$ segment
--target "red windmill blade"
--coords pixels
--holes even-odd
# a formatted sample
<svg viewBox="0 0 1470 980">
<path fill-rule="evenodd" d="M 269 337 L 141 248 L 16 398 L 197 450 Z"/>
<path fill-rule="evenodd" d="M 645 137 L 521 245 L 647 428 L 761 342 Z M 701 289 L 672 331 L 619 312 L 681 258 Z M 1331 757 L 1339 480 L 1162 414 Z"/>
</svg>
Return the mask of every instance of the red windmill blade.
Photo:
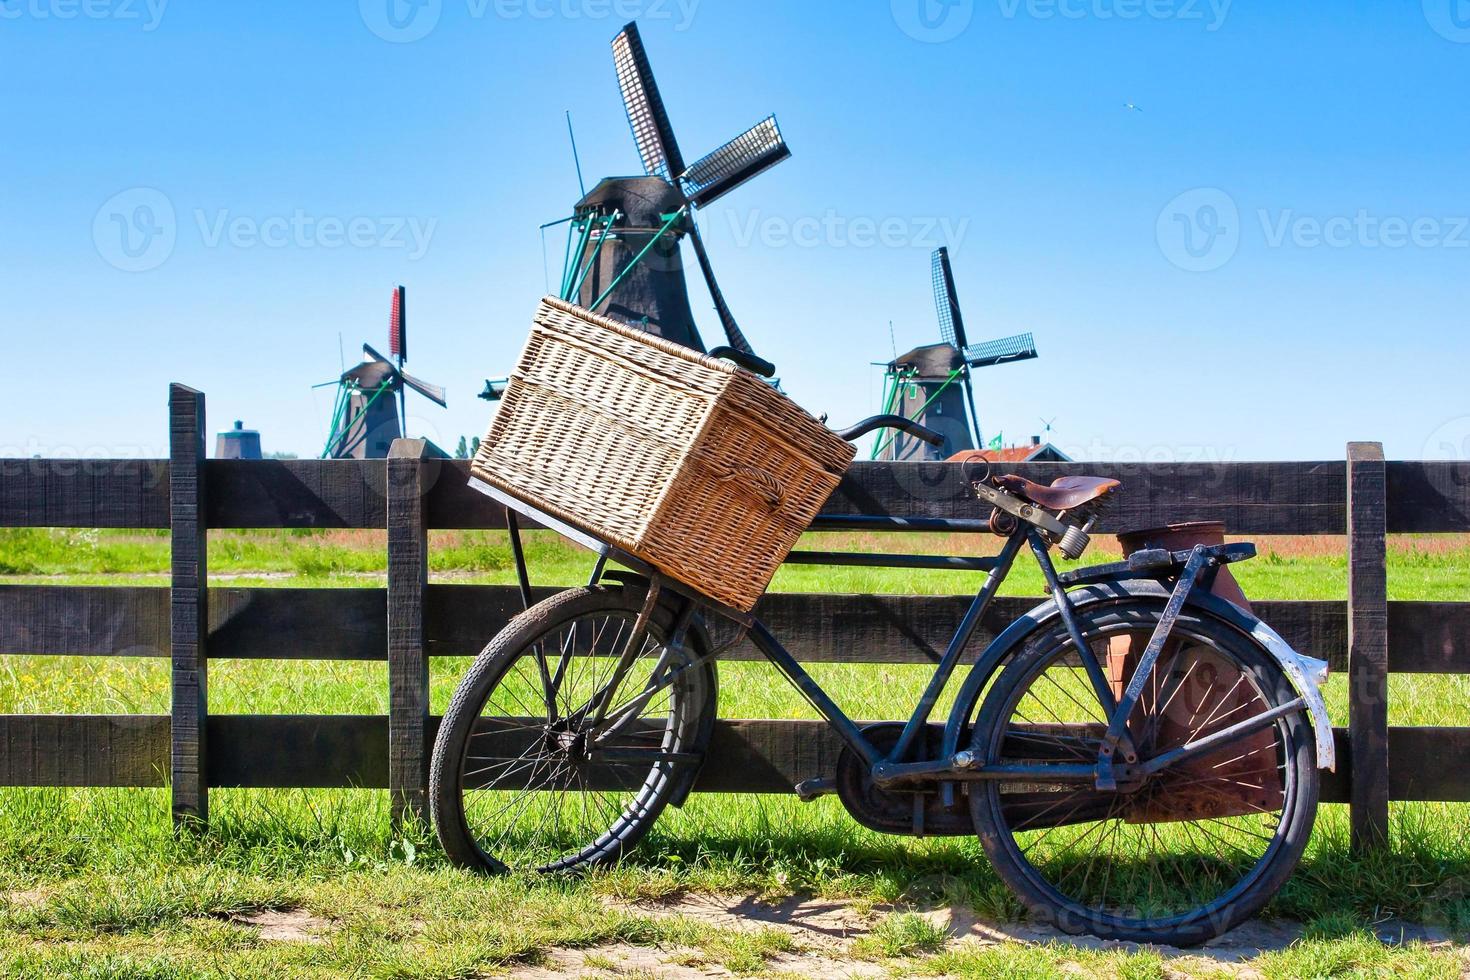
<svg viewBox="0 0 1470 980">
<path fill-rule="evenodd" d="M 394 288 L 392 296 L 389 343 L 390 353 L 397 359 L 400 366 L 406 361 L 406 288 L 400 285 Z"/>
</svg>

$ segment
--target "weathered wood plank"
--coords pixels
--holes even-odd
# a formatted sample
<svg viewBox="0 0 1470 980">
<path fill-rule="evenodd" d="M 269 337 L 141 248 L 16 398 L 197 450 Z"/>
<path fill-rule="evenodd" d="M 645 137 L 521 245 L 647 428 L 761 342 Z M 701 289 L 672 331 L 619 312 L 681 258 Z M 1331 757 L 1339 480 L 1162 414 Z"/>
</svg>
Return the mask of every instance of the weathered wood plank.
<svg viewBox="0 0 1470 980">
<path fill-rule="evenodd" d="M 1344 533 L 1345 525 L 1343 462 L 1318 462 L 1121 464 L 1117 463 L 1017 463 L 1005 468 L 1041 482 L 1076 473 L 1116 477 L 1125 484 L 1098 524 L 1099 533 L 1153 526 L 1180 520 L 1224 520 L 1232 534 Z M 855 463 L 822 512 L 828 514 L 898 515 L 912 517 L 984 517 L 989 513 L 968 490 L 965 468 L 954 464 L 863 462 Z M 433 528 L 503 528 L 503 512 L 490 500 L 467 486 L 469 463 L 457 460 L 442 471 L 429 496 L 429 525 Z"/>
<path fill-rule="evenodd" d="M 0 527 L 165 528 L 169 526 L 168 462 L 164 460 L 100 459 L 0 459 Z"/>
<path fill-rule="evenodd" d="M 203 394 L 178 383 L 170 386 L 170 479 L 171 575 L 170 612 L 172 717 L 171 732 L 171 775 L 173 816 L 176 824 L 206 824 L 208 815 L 207 730 L 207 651 L 208 629 L 207 582 L 207 493 L 204 477 L 205 453 L 205 400 Z"/>
<path fill-rule="evenodd" d="M 82 715 L 0 716 L 0 786 L 124 787 L 159 786 L 166 784 L 170 762 L 169 717 L 161 715 L 113 716 Z"/>
<path fill-rule="evenodd" d="M 1349 583 L 1348 614 L 1349 676 L 1349 725 L 1354 765 L 1351 783 L 1351 834 L 1353 848 L 1367 850 L 1387 846 L 1390 761 L 1388 738 L 1388 625 L 1386 589 L 1386 522 L 1387 514 L 1385 466 L 1381 443 L 1350 443 L 1348 447 L 1348 549 Z"/>
<path fill-rule="evenodd" d="M 210 659 L 303 659 L 382 661 L 386 658 L 387 608 L 384 588 L 318 589 L 216 587 L 208 589 Z M 969 601 L 969 596 L 860 596 L 829 594 L 772 594 L 763 599 L 758 611 L 801 660 L 814 663 L 926 663 L 954 629 Z M 95 587 L 0 585 L 0 654 L 166 656 L 168 652 L 168 589 L 161 587 Z M 1470 673 L 1470 602 L 1388 602 L 1389 668 L 1394 673 Z M 430 656 L 474 656 L 521 608 L 513 586 L 430 584 L 425 593 L 426 644 Z M 1257 600 L 1255 610 L 1299 651 L 1330 660 L 1336 672 L 1347 668 L 1347 619 L 1345 602 Z M 1038 597 L 1002 597 L 976 634 L 976 651 L 1006 622 L 1042 600 Z M 727 660 L 755 660 L 761 657 L 748 643 L 729 652 Z M 538 601 L 557 590 L 536 589 Z"/>
<path fill-rule="evenodd" d="M 1470 462 L 1456 461 L 1395 461 L 1386 463 L 1387 503 L 1387 530 L 1392 533 L 1435 532 L 1470 532 Z M 1457 453 L 1465 447 L 1452 447 Z"/>
<path fill-rule="evenodd" d="M 217 715 L 210 717 L 210 770 L 214 786 L 250 788 L 389 788 L 389 718 L 375 715 L 314 716 L 310 715 L 268 716 Z"/>
<path fill-rule="evenodd" d="M 427 735 L 429 711 L 429 676 L 424 614 L 428 574 L 428 537 L 425 522 L 425 490 L 438 468 L 438 461 L 425 459 L 429 448 L 424 440 L 398 439 L 392 445 L 387 465 L 388 519 L 387 649 L 389 684 L 389 776 L 394 821 L 410 818 L 425 822 L 428 817 L 428 772 L 430 748 Z"/>
<path fill-rule="evenodd" d="M 226 588 L 217 586 L 210 589 L 210 659 L 274 659 L 382 661 L 386 659 L 388 628 L 386 590 L 382 588 L 305 589 L 285 588 Z"/>
<path fill-rule="evenodd" d="M 388 784 L 388 719 L 383 716 L 258 716 L 214 715 L 209 718 L 209 770 L 214 786 L 257 788 L 386 788 Z M 169 718 L 162 715 L 138 716 L 0 716 L 0 786 L 163 786 L 169 761 Z M 716 726 L 711 755 L 695 789 L 702 792 L 788 793 L 798 780 L 832 773 L 842 745 L 823 722 L 808 720 L 722 720 Z M 1395 800 L 1470 802 L 1470 728 L 1390 728 L 1391 776 L 1388 795 Z M 1351 741 L 1347 729 L 1337 729 L 1338 773 L 1322 772 L 1322 802 L 1348 803 L 1352 778 Z M 438 717 L 428 719 L 429 734 L 437 732 Z"/>
<path fill-rule="evenodd" d="M 1183 520 L 1223 520 L 1231 534 L 1280 534 L 1343 533 L 1345 525 L 1344 494 L 1345 469 L 1342 462 L 1123 464 L 1115 463 L 1018 463 L 1004 468 L 1038 482 L 1048 482 L 1060 476 L 1083 473 L 1118 478 L 1124 485 L 1098 523 L 1099 533 L 1150 527 Z M 856 463 L 822 511 L 827 514 L 849 513 L 936 517 L 985 517 L 989 512 L 969 492 L 964 466 L 936 463 Z"/>
<path fill-rule="evenodd" d="M 210 495 L 209 526 L 215 528 L 385 528 L 387 508 L 385 493 L 386 460 L 211 460 L 205 469 Z"/>
<path fill-rule="evenodd" d="M 90 587 L 35 585 L 0 585 L 0 654 L 120 656 L 168 656 L 170 643 L 170 590 L 166 587 Z"/>
</svg>

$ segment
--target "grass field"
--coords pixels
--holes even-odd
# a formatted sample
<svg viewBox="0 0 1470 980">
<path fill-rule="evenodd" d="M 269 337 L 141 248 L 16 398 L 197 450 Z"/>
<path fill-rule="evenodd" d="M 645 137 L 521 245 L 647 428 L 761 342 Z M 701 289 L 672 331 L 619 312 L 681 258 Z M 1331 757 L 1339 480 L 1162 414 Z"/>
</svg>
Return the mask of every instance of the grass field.
<svg viewBox="0 0 1470 980">
<path fill-rule="evenodd" d="M 362 791 L 214 791 L 211 830 L 202 838 L 172 834 L 163 791 L 0 790 L 0 975 L 179 976 L 467 976 L 532 968 L 557 948 L 658 947 L 667 971 L 718 966 L 743 974 L 797 969 L 809 975 L 824 964 L 904 974 L 1051 976 L 1064 969 L 1105 976 L 1207 975 L 1236 968 L 1201 960 L 1167 960 L 1150 951 L 1093 951 L 1066 944 L 980 948 L 950 943 L 912 909 L 960 904 L 995 922 L 1013 920 L 1020 912 L 969 839 L 917 841 L 874 834 L 856 826 L 830 797 L 809 805 L 778 797 L 704 795 L 665 817 L 631 862 L 581 883 L 479 879 L 447 866 L 426 828 L 392 834 L 385 793 Z M 1459 805 L 1396 805 L 1393 854 L 1367 861 L 1347 855 L 1345 808 L 1324 805 L 1305 863 L 1268 912 L 1307 924 L 1305 939 L 1248 964 L 1262 975 L 1460 975 L 1469 964 L 1457 947 L 1383 946 L 1371 928 L 1393 918 L 1430 923 L 1458 933 L 1470 926 L 1470 811 Z M 168 711 L 168 668 L 162 661 L 15 656 L 0 657 L 0 713 L 153 713 Z M 374 532 L 212 532 L 210 574 L 233 585 L 381 586 L 384 536 Z M 218 661 L 211 664 L 211 710 L 224 713 L 385 713 L 387 671 L 382 664 Z M 168 542 L 160 533 L 0 531 L 0 582 L 159 584 L 166 582 Z M 837 899 L 862 921 L 866 936 L 836 953 L 776 928 L 740 930 L 692 917 L 656 914 L 636 903 L 691 893 Z M 1347 583 L 1341 538 L 1261 540 L 1262 557 L 1234 568 L 1248 594 L 1262 598 L 1343 598 Z M 1422 535 L 1390 542 L 1390 598 L 1461 600 L 1470 592 L 1470 538 Z M 812 673 L 857 717 L 905 716 L 928 671 L 923 666 L 815 666 Z M 973 590 L 980 576 L 962 573 L 792 567 L 778 575 L 777 590 L 946 594 Z M 509 583 L 513 574 L 502 534 L 445 531 L 432 540 L 431 576 L 440 581 Z M 730 717 L 811 717 L 811 711 L 764 664 L 721 665 L 721 714 Z M 1460 677 L 1394 676 L 1390 718 L 1393 724 L 1468 724 L 1470 685 Z M 584 582 L 591 561 L 551 536 L 532 533 L 528 542 L 538 584 Z M 968 553 L 977 540 L 958 536 L 883 537 L 818 535 L 811 547 Z M 265 939 L 256 919 L 265 910 L 302 910 L 324 929 L 307 942 Z M 468 661 L 443 658 L 432 663 L 433 708 L 441 712 Z M 1005 589 L 1010 594 L 1040 594 L 1040 574 L 1023 563 Z M 1334 677 L 1327 692 L 1335 723 L 1345 724 L 1345 683 Z M 630 970 L 593 952 L 578 969 L 606 975 Z"/>
</svg>

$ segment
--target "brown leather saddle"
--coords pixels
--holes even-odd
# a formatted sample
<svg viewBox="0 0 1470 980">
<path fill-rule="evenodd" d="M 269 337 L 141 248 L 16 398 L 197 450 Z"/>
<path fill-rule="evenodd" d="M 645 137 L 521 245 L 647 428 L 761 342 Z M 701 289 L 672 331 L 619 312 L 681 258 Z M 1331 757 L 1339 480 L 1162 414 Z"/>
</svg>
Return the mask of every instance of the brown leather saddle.
<svg viewBox="0 0 1470 980">
<path fill-rule="evenodd" d="M 1122 486 L 1119 480 L 1087 476 L 1066 476 L 1056 479 L 1048 486 L 1036 483 L 1014 474 L 996 476 L 995 483 L 1004 490 L 1049 510 L 1058 511 L 1072 510 L 1107 494 Z"/>
</svg>

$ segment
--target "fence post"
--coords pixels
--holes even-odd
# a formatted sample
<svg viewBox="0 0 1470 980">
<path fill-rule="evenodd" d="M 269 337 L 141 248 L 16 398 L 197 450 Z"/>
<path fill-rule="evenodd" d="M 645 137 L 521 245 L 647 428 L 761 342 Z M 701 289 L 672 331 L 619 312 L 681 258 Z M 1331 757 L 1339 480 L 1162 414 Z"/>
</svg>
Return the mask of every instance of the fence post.
<svg viewBox="0 0 1470 980">
<path fill-rule="evenodd" d="M 1380 443 L 1356 442 L 1348 444 L 1347 477 L 1349 704 L 1349 738 L 1351 750 L 1351 843 L 1355 851 L 1364 852 L 1388 844 L 1389 761 L 1388 728 L 1388 652 L 1386 576 L 1386 484 L 1383 448 Z"/>
<path fill-rule="evenodd" d="M 422 439 L 398 439 L 392 444 L 387 462 L 387 484 L 389 739 L 389 782 L 394 828 L 409 818 L 427 821 L 428 769 L 429 672 L 424 623 L 424 608 L 428 569 L 428 541 L 425 506 L 427 492 L 437 477 L 436 447 Z"/>
<path fill-rule="evenodd" d="M 208 817 L 207 728 L 207 515 L 205 495 L 205 399 L 202 393 L 181 384 L 170 385 L 170 483 L 171 563 L 170 622 L 171 658 L 171 778 L 173 819 L 176 826 L 206 826 Z"/>
</svg>

